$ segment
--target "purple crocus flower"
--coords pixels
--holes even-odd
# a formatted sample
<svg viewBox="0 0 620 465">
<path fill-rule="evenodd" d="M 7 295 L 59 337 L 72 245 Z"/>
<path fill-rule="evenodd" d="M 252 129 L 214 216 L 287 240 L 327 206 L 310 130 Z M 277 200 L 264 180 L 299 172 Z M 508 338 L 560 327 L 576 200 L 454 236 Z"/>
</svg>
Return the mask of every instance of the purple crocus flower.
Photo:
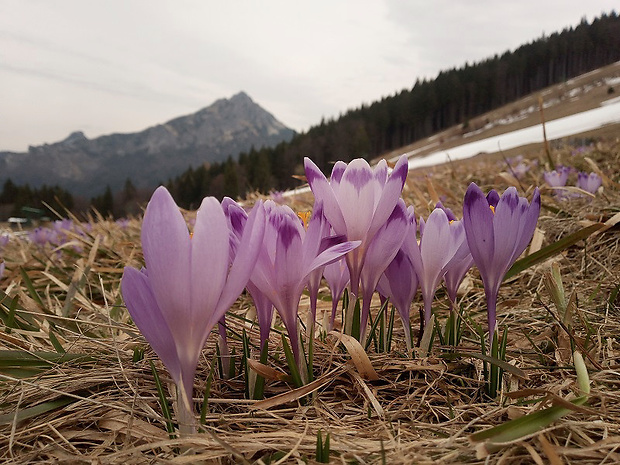
<svg viewBox="0 0 620 465">
<path fill-rule="evenodd" d="M 4 234 L 0 235 L 0 248 L 3 248 L 7 246 L 10 240 L 10 235 L 8 234 Z"/>
<path fill-rule="evenodd" d="M 234 261 L 230 264 L 230 233 L 222 207 L 214 197 L 205 198 L 198 212 L 193 236 L 190 236 L 185 220 L 168 191 L 160 186 L 154 193 L 145 212 L 142 229 L 142 245 L 146 268 L 141 271 L 130 267 L 125 268 L 121 284 L 122 293 L 129 312 L 136 325 L 165 365 L 179 389 L 180 403 L 187 422 L 191 422 L 193 381 L 199 355 L 210 332 L 243 290 L 259 254 L 265 228 L 264 207 L 259 203 L 252 210 L 237 248 Z"/>
<path fill-rule="evenodd" d="M 577 180 L 577 187 L 583 190 L 592 194 L 595 194 L 602 183 L 602 180 L 600 176 L 594 172 L 592 172 L 589 174 L 585 172 L 579 172 Z"/>
<path fill-rule="evenodd" d="M 116 222 L 114 223 L 122 229 L 127 229 L 130 223 L 130 220 L 127 218 L 121 218 L 114 221 Z"/>
<path fill-rule="evenodd" d="M 271 200 L 273 200 L 276 204 L 280 205 L 284 205 L 286 202 L 286 200 L 284 196 L 282 191 L 272 191 L 270 194 Z"/>
<path fill-rule="evenodd" d="M 378 282 L 381 276 L 397 254 L 404 240 L 408 227 L 407 211 L 403 200 L 400 198 L 392 213 L 385 223 L 378 231 L 370 242 L 367 249 L 364 265 L 361 271 L 361 284 L 363 301 L 361 310 L 360 321 L 360 340 L 363 342 L 370 311 L 370 304 Z"/>
<path fill-rule="evenodd" d="M 546 183 L 551 187 L 561 187 L 565 186 L 569 176 L 570 172 L 570 168 L 563 166 L 558 166 L 556 170 L 550 171 L 546 171 L 543 173 L 543 177 Z"/>
<path fill-rule="evenodd" d="M 331 239 L 327 239 L 330 235 L 330 225 L 326 220 L 323 213 L 322 205 L 320 203 L 315 205 L 315 208 L 310 219 L 306 232 L 306 240 L 312 242 L 317 253 L 321 248 L 322 243 L 324 247 Z M 321 266 L 312 271 L 309 276 L 307 286 L 310 299 L 310 312 L 308 316 L 308 331 L 314 327 L 316 317 L 318 293 L 325 266 Z M 340 237 L 339 240 L 343 241 L 345 237 Z"/>
<path fill-rule="evenodd" d="M 459 235 L 456 253 L 446 266 L 446 270 L 444 275 L 444 279 L 448 296 L 450 301 L 450 307 L 454 310 L 457 298 L 457 291 L 467 272 L 473 264 L 473 258 L 471 255 L 465 234 Z M 449 221 L 454 222 L 458 220 L 452 211 L 448 208 L 444 207 L 442 203 L 438 202 L 435 208 L 441 208 L 446 214 Z"/>
<path fill-rule="evenodd" d="M 382 275 L 377 286 L 377 290 L 382 296 L 389 297 L 391 301 L 399 313 L 405 330 L 405 335 L 407 347 L 410 352 L 412 345 L 410 329 L 410 308 L 413 300 L 418 289 L 418 278 L 414 268 L 412 255 L 419 252 L 416 235 L 417 235 L 417 226 L 414 211 L 414 207 L 410 206 L 407 210 L 407 227 L 404 235 L 404 239 L 399 250 Z"/>
<path fill-rule="evenodd" d="M 260 347 L 261 351 L 269 337 L 273 315 L 274 306 L 270 300 L 250 279 L 246 287 L 254 302 L 257 316 L 260 334 Z M 248 216 L 245 210 L 236 202 L 232 198 L 225 197 L 222 201 L 222 206 L 228 220 L 231 233 L 231 253 L 234 258 L 239 241 L 242 237 Z"/>
<path fill-rule="evenodd" d="M 28 236 L 31 242 L 35 243 L 39 246 L 44 246 L 47 244 L 52 244 L 56 242 L 57 235 L 56 232 L 51 229 L 44 227 L 38 227 L 33 230 L 29 231 Z"/>
<path fill-rule="evenodd" d="M 336 260 L 360 244 L 359 241 L 342 242 L 343 238 L 336 239 L 335 244 L 327 244 L 306 232 L 296 214 L 287 206 L 279 206 L 269 200 L 264 203 L 267 216 L 266 227 L 262 250 L 251 277 L 253 283 L 274 305 L 287 329 L 296 362 L 300 364 L 299 337 L 297 318 L 299 301 L 304 288 L 312 271 Z"/>
<path fill-rule="evenodd" d="M 345 257 L 333 262 L 333 263 L 326 265 L 324 270 L 323 275 L 330 289 L 332 301 L 332 309 L 329 324 L 329 330 L 333 330 L 337 310 L 339 301 L 345 289 L 349 283 L 350 277 Z"/>
<path fill-rule="evenodd" d="M 393 171 L 388 175 L 387 163 L 382 159 L 373 169 L 364 159 L 356 159 L 347 164 L 339 161 L 333 166 L 330 182 L 309 158 L 304 159 L 306 177 L 317 202 L 322 203 L 325 216 L 337 234 L 343 235 L 349 240 L 361 241 L 361 245 L 346 256 L 350 274 L 351 292 L 355 299 L 359 294 L 360 276 L 369 244 L 377 232 L 386 222 L 394 210 L 402 191 L 408 171 L 407 157 L 402 155 L 396 164 Z M 348 316 L 347 326 L 351 325 Z"/>
<path fill-rule="evenodd" d="M 432 313 L 432 301 L 439 283 L 446 273 L 449 264 L 457 252 L 465 234 L 463 224 L 458 221 L 450 221 L 444 210 L 436 207 L 429 216 L 426 222 L 421 218 L 419 227 L 420 235 L 420 241 L 417 252 L 413 247 L 412 260 L 418 277 L 424 303 L 424 325 L 429 323 Z"/>
<path fill-rule="evenodd" d="M 541 206 L 540 195 L 536 187 L 530 205 L 525 197 L 519 197 L 516 188 L 510 187 L 500 196 L 495 190 L 491 190 L 486 197 L 478 186 L 472 182 L 466 191 L 463 210 L 463 222 L 470 251 L 482 277 L 487 303 L 489 333 L 492 339 L 496 325 L 496 307 L 499 288 L 507 271 L 525 249 L 533 236 Z"/>
<path fill-rule="evenodd" d="M 512 171 L 514 175 L 517 179 L 520 179 L 524 177 L 526 173 L 530 170 L 529 166 L 523 162 L 519 162 L 516 166 L 512 167 Z"/>
</svg>

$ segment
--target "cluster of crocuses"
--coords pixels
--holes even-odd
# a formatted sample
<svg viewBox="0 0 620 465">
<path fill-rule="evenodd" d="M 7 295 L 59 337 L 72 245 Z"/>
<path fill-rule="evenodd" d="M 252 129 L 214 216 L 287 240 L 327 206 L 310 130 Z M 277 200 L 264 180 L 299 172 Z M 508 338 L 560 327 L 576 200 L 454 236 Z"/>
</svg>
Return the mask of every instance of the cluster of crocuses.
<svg viewBox="0 0 620 465">
<path fill-rule="evenodd" d="M 573 170 L 572 168 L 564 166 L 558 166 L 555 170 L 543 172 L 544 181 L 552 188 L 562 187 L 566 186 L 570 174 Z M 597 173 L 593 172 L 589 173 L 580 171 L 577 175 L 576 187 L 591 194 L 595 194 L 602 184 L 602 178 Z M 559 189 L 556 193 L 558 197 L 563 198 L 569 196 L 564 192 Z"/>
<path fill-rule="evenodd" d="M 38 227 L 29 231 L 27 238 L 33 243 L 41 247 L 48 245 L 56 247 L 64 244 L 74 239 L 76 235 L 83 236 L 93 227 L 88 223 L 75 223 L 71 218 L 53 221 L 49 227 L 45 226 Z M 80 252 L 80 247 L 77 243 L 73 247 Z"/>
<path fill-rule="evenodd" d="M 372 169 L 364 159 L 335 163 L 329 181 L 311 160 L 305 159 L 306 177 L 316 199 L 307 227 L 293 210 L 270 200 L 256 203 L 249 214 L 230 198 L 220 202 L 213 198 L 205 198 L 197 212 L 192 235 L 169 192 L 163 187 L 156 189 L 146 209 L 141 234 L 145 268 L 138 270 L 127 266 L 122 279 L 122 293 L 132 319 L 164 363 L 179 388 L 182 404 L 190 411 L 193 382 L 198 358 L 208 336 L 245 288 L 255 301 L 260 328 L 261 348 L 268 339 L 274 307 L 287 330 L 296 362 L 300 362 L 300 333 L 298 321 L 298 307 L 303 290 L 308 287 L 311 298 L 310 324 L 314 324 L 318 289 L 323 276 L 332 291 L 333 305 L 330 326 L 334 324 L 337 302 L 347 285 L 353 301 L 361 297 L 360 336 L 364 338 L 374 291 L 390 298 L 408 329 L 410 307 L 419 286 L 424 302 L 423 323 L 430 323 L 432 302 L 437 286 L 444 279 L 450 300 L 454 303 L 458 286 L 473 262 L 477 265 L 483 281 L 488 304 L 489 332 L 493 334 L 496 324 L 495 308 L 500 284 L 506 272 L 525 248 L 533 235 L 540 209 L 540 197 L 537 188 L 530 203 L 511 186 L 500 196 L 494 189 L 486 195 L 474 184 L 470 185 L 464 199 L 463 220 L 458 220 L 451 211 L 440 205 L 425 219 L 416 219 L 412 205 L 408 208 L 401 197 L 408 170 L 407 158 L 403 155 L 390 173 L 386 161 L 381 161 Z M 352 312 L 347 311 L 343 331 L 351 332 Z M 407 345 L 411 348 L 410 332 L 405 330 Z"/>
</svg>

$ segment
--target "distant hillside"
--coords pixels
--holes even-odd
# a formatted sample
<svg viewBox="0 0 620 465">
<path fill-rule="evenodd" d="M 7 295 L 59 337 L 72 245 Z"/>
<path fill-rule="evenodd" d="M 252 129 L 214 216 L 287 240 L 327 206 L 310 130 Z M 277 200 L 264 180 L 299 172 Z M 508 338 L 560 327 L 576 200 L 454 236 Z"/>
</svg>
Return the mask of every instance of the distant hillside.
<svg viewBox="0 0 620 465">
<path fill-rule="evenodd" d="M 236 159 L 241 152 L 246 152 L 253 148 L 271 147 L 293 138 L 294 132 L 257 104 L 245 93 L 241 92 L 229 99 L 221 99 L 194 114 L 183 116 L 136 133 L 106 135 L 90 140 L 82 132 L 74 132 L 61 142 L 29 148 L 28 153 L 0 152 L 0 183 L 10 178 L 17 185 L 28 183 L 32 188 L 44 185 L 59 185 L 75 195 L 90 196 L 101 194 L 108 184 L 113 192 L 121 189 L 129 177 L 137 188 L 150 188 L 187 170 L 190 165 L 194 167 L 224 161 L 229 157 Z"/>
<path fill-rule="evenodd" d="M 206 195 L 222 196 L 237 192 L 242 196 L 247 192 L 289 189 L 300 184 L 290 176 L 303 174 L 303 157 L 307 156 L 314 160 L 321 169 L 328 172 L 336 159 L 346 161 L 358 157 L 373 159 L 458 125 L 461 133 L 471 131 L 489 123 L 479 119 L 486 113 L 529 95 L 533 95 L 552 85 L 564 83 L 577 76 L 616 62 L 620 60 L 620 16 L 613 12 L 594 19 L 590 24 L 584 20 L 579 24 L 533 41 L 518 48 L 476 63 L 440 72 L 435 79 L 417 81 L 411 89 L 406 89 L 368 105 L 348 111 L 336 120 L 322 121 L 307 132 L 273 148 L 252 151 L 242 155 L 234 166 L 219 166 L 183 173 L 169 186 L 182 205 L 195 206 Z"/>
</svg>

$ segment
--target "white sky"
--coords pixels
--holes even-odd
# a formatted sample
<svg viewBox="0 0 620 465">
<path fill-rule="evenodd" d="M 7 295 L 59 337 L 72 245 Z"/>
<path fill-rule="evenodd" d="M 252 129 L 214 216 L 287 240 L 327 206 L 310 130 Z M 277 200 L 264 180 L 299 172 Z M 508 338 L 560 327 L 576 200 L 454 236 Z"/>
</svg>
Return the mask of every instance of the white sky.
<svg viewBox="0 0 620 465">
<path fill-rule="evenodd" d="M 283 123 L 299 132 L 348 110 L 412 86 L 417 78 L 432 78 L 439 72 L 511 50 L 544 34 L 548 34 L 618 8 L 616 0 L 508 0 L 314 0 L 306 3 L 293 0 L 53 0 L 0 0 L 0 150 L 26 151 L 27 146 L 59 141 L 75 130 L 82 130 L 90 138 L 114 132 L 133 132 L 197 110 L 243 90 Z"/>
</svg>

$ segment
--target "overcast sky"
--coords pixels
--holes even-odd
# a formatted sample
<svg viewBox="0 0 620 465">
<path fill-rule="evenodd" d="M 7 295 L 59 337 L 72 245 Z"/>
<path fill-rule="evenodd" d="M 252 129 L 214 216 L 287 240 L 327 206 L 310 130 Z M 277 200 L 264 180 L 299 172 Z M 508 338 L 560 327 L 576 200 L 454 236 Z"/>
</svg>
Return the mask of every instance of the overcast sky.
<svg viewBox="0 0 620 465">
<path fill-rule="evenodd" d="M 438 72 L 510 50 L 541 36 L 578 24 L 583 16 L 589 20 L 618 6 L 617 0 L 451 0 L 316 0 L 301 2 L 294 0 L 105 0 L 0 0 L 0 150 L 26 151 L 28 146 L 59 141 L 75 130 L 81 130 L 90 138 L 114 132 L 133 132 L 200 109 L 243 90 L 283 123 L 300 132 L 322 120 L 412 86 L 417 78 L 433 78 Z"/>
</svg>

